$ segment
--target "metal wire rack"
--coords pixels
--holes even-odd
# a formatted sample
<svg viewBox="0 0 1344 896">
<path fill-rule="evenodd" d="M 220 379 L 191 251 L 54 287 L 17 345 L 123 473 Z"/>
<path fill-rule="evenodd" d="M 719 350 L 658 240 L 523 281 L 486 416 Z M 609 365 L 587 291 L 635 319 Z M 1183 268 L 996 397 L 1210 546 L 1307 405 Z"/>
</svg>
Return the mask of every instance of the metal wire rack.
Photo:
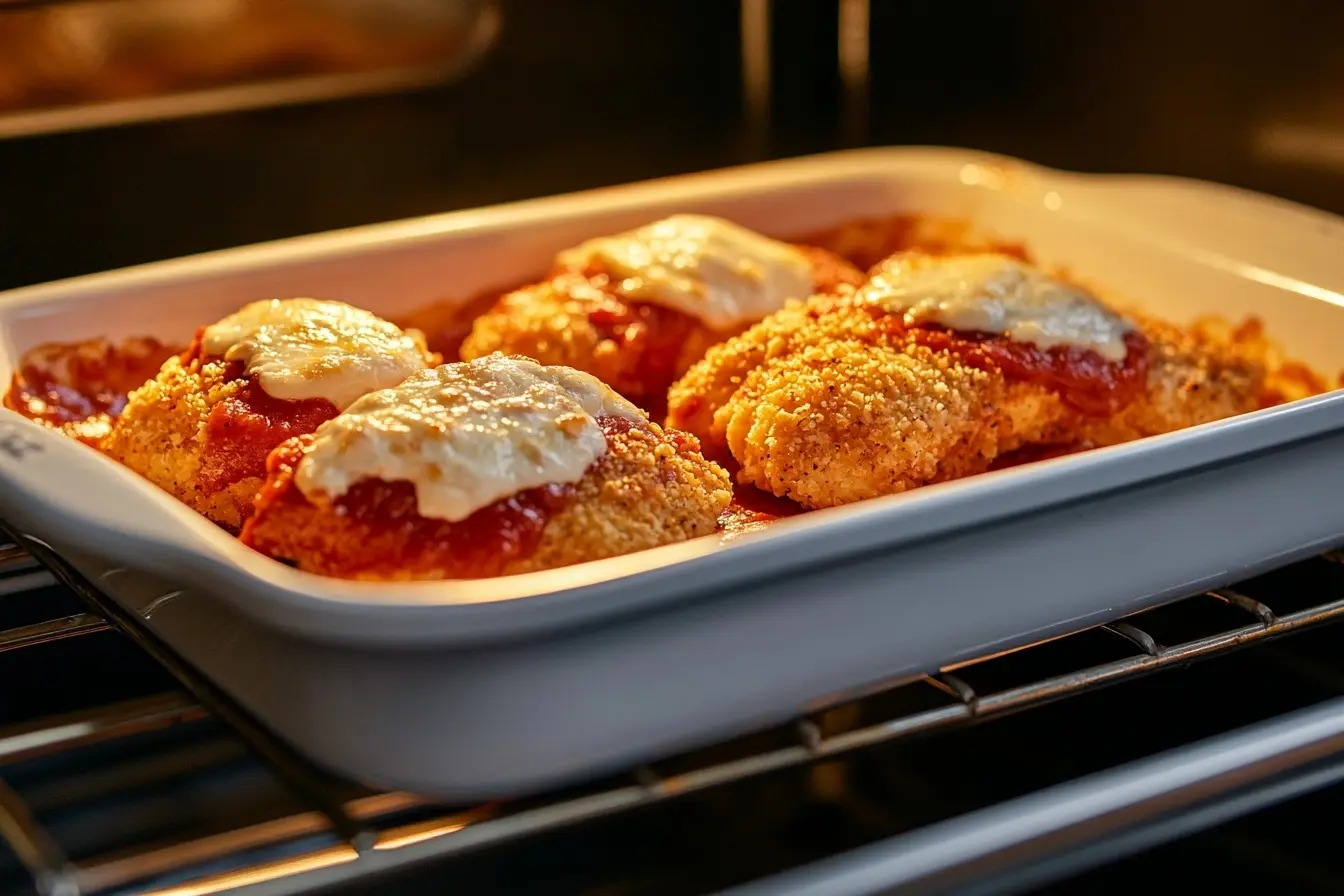
<svg viewBox="0 0 1344 896">
<path fill-rule="evenodd" d="M 293 753 L 62 562 L 36 543 L 30 549 L 0 543 L 0 594 L 4 601 L 52 592 L 59 581 L 83 601 L 82 608 L 52 601 L 59 614 L 0 630 L 0 657 L 76 639 L 129 638 L 171 673 L 179 686 L 55 715 L 43 713 L 0 729 L 0 834 L 38 892 L 55 896 L 103 893 L 209 894 L 266 882 L 269 892 L 299 892 L 315 881 L 352 880 L 421 860 L 451 856 L 521 838 L 887 742 L 1000 716 L 1335 620 L 1344 614 L 1344 593 L 1286 595 L 1277 609 L 1233 587 L 1191 596 L 1179 604 L 1199 625 L 1179 631 L 1149 631 L 1149 611 L 1100 628 L 943 669 L 936 675 L 895 684 L 852 703 L 801 716 L 790 726 L 633 770 L 629 774 L 558 794 L 465 808 L 441 806 L 408 793 L 374 792 L 330 777 Z M 153 752 L 155 742 L 171 741 L 184 776 L 208 764 L 218 768 L 250 750 L 286 788 L 287 797 L 240 817 L 229 816 L 207 831 L 129 832 L 124 848 L 90 853 L 64 846 L 44 818 L 94 805 L 112 784 L 84 774 L 75 785 L 50 770 L 73 756 L 131 742 L 157 780 L 175 770 Z M 1105 650 L 1087 648 L 1094 661 L 1059 670 L 1042 661 L 1056 644 L 1084 637 L 1102 640 Z M 986 688 L 984 671 L 1011 659 L 1023 681 Z M 150 772 L 123 764 L 108 772 L 118 788 L 135 787 Z M 1344 571 L 1344 555 L 1331 552 L 1306 564 Z M 246 790 L 246 775 L 225 785 Z"/>
</svg>

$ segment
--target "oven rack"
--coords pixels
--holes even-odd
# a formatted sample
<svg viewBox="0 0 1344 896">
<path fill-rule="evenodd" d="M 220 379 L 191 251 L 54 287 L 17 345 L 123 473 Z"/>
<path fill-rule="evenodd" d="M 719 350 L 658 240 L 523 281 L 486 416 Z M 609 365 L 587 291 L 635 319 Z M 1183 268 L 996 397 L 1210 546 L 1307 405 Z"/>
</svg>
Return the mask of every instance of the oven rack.
<svg viewBox="0 0 1344 896">
<path fill-rule="evenodd" d="M 352 881 L 428 859 L 440 859 L 732 783 L 755 775 L 835 757 L 867 747 L 1013 713 L 1141 675 L 1215 656 L 1298 630 L 1319 627 L 1344 615 L 1344 593 L 1294 594 L 1280 610 L 1233 587 L 1193 595 L 1177 603 L 1186 617 L 1201 619 L 1206 633 L 1165 643 L 1143 627 L 1152 609 L 1115 623 L 943 669 L 936 675 L 893 684 L 854 702 L 801 714 L 792 725 L 645 767 L 582 788 L 516 802 L 468 807 L 440 806 L 408 793 L 368 791 L 319 771 L 270 734 L 42 544 L 23 537 L 24 548 L 0 539 L 0 600 L 60 582 L 83 600 L 86 610 L 0 631 L 0 655 L 100 633 L 118 633 L 136 642 L 176 678 L 181 688 L 0 728 L 0 834 L 39 892 L 56 896 L 109 893 L 211 894 L 251 885 L 267 893 L 302 892 L 313 886 Z M 296 797 L 295 810 L 255 823 L 185 840 L 135 845 L 112 853 L 72 858 L 8 781 L 12 769 L 36 761 L 51 761 L 85 748 L 221 721 L 227 736 L 238 735 Z M 1056 643 L 1103 635 L 1112 648 L 1102 661 L 1051 672 L 1006 687 L 983 689 L 969 683 L 997 663 L 1031 661 Z M 1344 568 L 1344 554 L 1332 551 L 1303 564 Z"/>
</svg>

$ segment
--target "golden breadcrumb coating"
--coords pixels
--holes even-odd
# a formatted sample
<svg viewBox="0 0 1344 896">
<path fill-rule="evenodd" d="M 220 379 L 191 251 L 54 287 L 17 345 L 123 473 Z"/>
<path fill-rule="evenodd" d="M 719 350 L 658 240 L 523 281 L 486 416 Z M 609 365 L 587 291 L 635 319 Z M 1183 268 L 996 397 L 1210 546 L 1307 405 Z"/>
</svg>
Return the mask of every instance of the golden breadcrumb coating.
<svg viewBox="0 0 1344 896">
<path fill-rule="evenodd" d="M 1236 345 L 1241 352 L 1259 361 L 1267 372 L 1260 403 L 1266 407 L 1286 403 L 1326 392 L 1334 388 L 1319 374 L 1306 365 L 1287 356 L 1281 346 L 1269 339 L 1260 320 L 1249 318 L 1236 325 L 1222 318 L 1206 316 L 1195 320 L 1191 325 L 1191 330 L 1216 343 Z M 1340 375 L 1339 385 L 1344 385 L 1344 374 Z"/>
<path fill-rule="evenodd" d="M 883 326 L 883 321 L 846 294 L 798 302 L 707 353 L 670 391 L 668 425 L 698 434 L 710 455 L 725 450 L 740 464 L 739 481 L 814 508 L 839 505 L 984 471 L 1002 454 L 1026 446 L 1063 443 L 1096 447 L 1162 433 L 1254 410 L 1264 404 L 1268 361 L 1264 348 L 1208 325 L 1181 328 L 1145 318 L 1134 318 L 1149 343 L 1148 372 L 1138 397 L 1113 415 L 1091 416 L 1074 409 L 1049 387 L 1011 378 L 993 367 L 967 365 L 951 352 L 922 344 L 908 331 Z"/>
<path fill-rule="evenodd" d="M 235 533 L 252 511 L 252 500 L 263 481 L 268 451 L 288 438 L 308 432 L 337 412 L 325 399 L 289 401 L 268 397 L 252 377 L 243 375 L 240 365 L 202 357 L 199 336 L 182 355 L 168 358 L 155 377 L 128 395 L 126 405 L 98 446 L 105 453 L 216 523 Z M 428 365 L 436 365 L 441 359 L 427 348 L 419 331 L 406 331 L 415 341 Z"/>
<path fill-rule="evenodd" d="M 723 468 L 703 457 L 698 440 L 683 433 L 668 432 L 656 424 L 649 424 L 647 431 L 636 428 L 609 438 L 610 451 L 579 481 L 574 501 L 551 520 L 535 553 L 505 569 L 506 573 L 533 571 L 628 554 L 639 550 L 715 534 L 720 514 L 732 500 L 732 480 Z"/>
<path fill-rule="evenodd" d="M 523 355 L 548 366 L 568 366 L 591 374 L 634 402 L 641 402 L 657 393 L 647 382 L 645 341 L 634 344 L 600 323 L 594 311 L 613 304 L 612 318 L 625 318 L 626 305 L 608 296 L 580 275 L 566 274 L 512 291 L 501 297 L 488 312 L 477 317 L 459 352 L 462 361 L 471 361 L 496 352 Z M 711 342 L 706 342 L 703 328 L 674 313 L 658 314 L 656 323 L 669 325 L 680 331 L 658 348 L 665 357 L 659 359 L 673 377 L 700 357 Z"/>
<path fill-rule="evenodd" d="M 287 444 L 272 454 L 267 488 L 258 496 L 256 513 L 243 531 L 243 541 L 261 552 L 314 573 L 367 580 L 436 580 L 513 574 L 554 568 L 620 555 L 711 534 L 732 497 L 730 475 L 701 456 L 696 438 L 651 424 L 608 433 L 608 451 L 548 510 L 534 539 L 516 534 L 526 526 L 510 518 L 511 537 L 501 537 L 500 519 L 489 507 L 456 524 L 425 518 L 415 513 L 414 494 L 409 483 L 361 482 L 334 507 L 320 507 L 308 501 L 293 484 L 293 458 L 302 457 L 303 439 Z"/>
<path fill-rule="evenodd" d="M 1000 239 L 978 229 L 969 220 L 920 214 L 905 213 L 882 217 L 846 221 L 831 229 L 806 235 L 800 242 L 827 250 L 846 259 L 864 271 L 896 253 L 914 250 L 933 255 L 964 254 L 995 252 L 1031 262 L 1030 254 L 1021 242 Z"/>
<path fill-rule="evenodd" d="M 193 361 L 185 365 L 178 356 L 167 360 L 156 377 L 130 394 L 127 405 L 100 446 L 102 451 L 216 523 L 236 531 L 250 512 L 252 500 L 262 482 L 260 475 L 247 477 L 220 489 L 203 489 L 200 474 L 207 422 L 213 409 L 226 399 L 239 395 L 248 383 L 243 379 L 225 379 L 225 363 Z"/>
<path fill-rule="evenodd" d="M 627 300 L 607 286 L 605 275 L 560 271 L 541 283 L 524 287 L 502 296 L 489 311 L 477 318 L 459 353 L 464 362 L 497 352 L 522 355 L 546 365 L 562 365 L 589 372 L 635 403 L 660 407 L 668 386 L 714 345 L 745 328 L 726 331 L 712 330 L 693 318 L 660 306 Z M 859 270 L 837 256 L 815 248 L 798 246 L 812 262 L 815 292 L 829 292 L 843 285 L 858 286 L 864 278 Z"/>
</svg>

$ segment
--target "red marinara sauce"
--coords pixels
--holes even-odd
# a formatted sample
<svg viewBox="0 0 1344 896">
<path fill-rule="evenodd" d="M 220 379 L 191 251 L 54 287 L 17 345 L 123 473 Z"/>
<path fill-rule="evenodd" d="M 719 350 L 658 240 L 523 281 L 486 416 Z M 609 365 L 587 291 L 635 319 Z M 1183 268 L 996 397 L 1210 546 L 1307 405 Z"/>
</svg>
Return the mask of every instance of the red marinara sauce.
<svg viewBox="0 0 1344 896">
<path fill-rule="evenodd" d="M 37 347 L 24 354 L 4 396 L 4 405 L 32 420 L 44 423 L 86 443 L 96 446 L 125 406 L 129 393 L 154 377 L 163 363 L 179 350 L 156 339 L 145 337 L 114 343 L 103 338 L 71 343 L 49 343 Z"/>
<path fill-rule="evenodd" d="M 215 404 L 207 418 L 204 443 L 202 447 L 199 475 L 200 486 L 210 493 L 221 490 L 250 477 L 262 477 L 270 451 L 295 436 L 311 433 L 322 423 L 337 415 L 337 408 L 324 399 L 284 400 L 269 396 L 254 380 L 248 379 L 235 394 Z"/>
<path fill-rule="evenodd" d="M 267 457 L 273 449 L 295 436 L 311 433 L 323 422 L 337 415 L 337 408 L 325 399 L 286 400 L 272 397 L 252 378 L 247 375 L 243 362 L 234 361 L 226 363 L 224 377 L 225 382 L 243 381 L 238 391 L 213 406 L 207 418 L 198 474 L 201 487 L 208 492 L 219 491 L 250 477 L 262 477 L 267 467 Z M 207 361 L 202 345 L 203 327 L 180 357 L 184 365 Z"/>
<path fill-rule="evenodd" d="M 592 266 L 578 273 L 595 289 L 596 301 L 587 314 L 589 322 L 603 338 L 616 344 L 622 354 L 634 360 L 629 375 L 644 387 L 646 397 L 661 397 L 680 374 L 679 364 L 688 339 L 702 325 L 694 317 L 670 308 L 627 298 L 614 287 L 612 276 L 600 267 Z M 554 272 L 552 276 L 564 276 L 565 270 Z"/>
<path fill-rule="evenodd" d="M 731 454 L 726 454 L 721 458 L 713 458 L 731 475 L 733 482 L 733 499 L 721 513 L 717 522 L 722 541 L 727 541 L 747 533 L 758 531 L 779 520 L 804 513 L 808 510 L 791 499 L 778 497 L 752 485 L 743 484 L 736 481 L 740 465 Z"/>
<path fill-rule="evenodd" d="M 752 532 L 760 531 L 778 520 L 798 515 L 807 512 L 805 508 L 791 500 L 777 497 L 753 486 L 737 484 L 733 489 L 733 500 L 719 516 L 719 527 L 721 536 L 724 541 Z"/>
<path fill-rule="evenodd" d="M 271 453 L 267 461 L 267 482 L 254 501 L 255 513 L 242 532 L 243 543 L 279 559 L 298 560 L 302 567 L 334 576 L 385 575 L 408 570 L 441 570 L 450 578 L 485 578 L 499 575 L 511 564 L 525 559 L 535 552 L 551 519 L 571 503 L 577 491 L 574 484 L 554 484 L 522 491 L 480 509 L 465 519 L 454 522 L 421 516 L 413 484 L 406 481 L 363 480 L 333 502 L 332 513 L 316 512 L 294 483 L 294 471 L 312 440 L 310 436 L 290 440 Z M 599 417 L 597 422 L 609 440 L 636 425 L 624 418 Z"/>
<path fill-rule="evenodd" d="M 917 343 L 952 353 L 967 365 L 1001 372 L 1008 378 L 1034 383 L 1057 392 L 1065 403 L 1083 414 L 1102 417 L 1114 414 L 1139 397 L 1146 388 L 1150 344 L 1141 332 L 1132 331 L 1124 337 L 1127 353 L 1122 362 L 1109 362 L 1093 351 L 1060 346 L 1044 349 L 1028 343 L 1017 342 L 999 334 L 956 332 L 932 326 L 908 327 L 909 336 Z"/>
</svg>

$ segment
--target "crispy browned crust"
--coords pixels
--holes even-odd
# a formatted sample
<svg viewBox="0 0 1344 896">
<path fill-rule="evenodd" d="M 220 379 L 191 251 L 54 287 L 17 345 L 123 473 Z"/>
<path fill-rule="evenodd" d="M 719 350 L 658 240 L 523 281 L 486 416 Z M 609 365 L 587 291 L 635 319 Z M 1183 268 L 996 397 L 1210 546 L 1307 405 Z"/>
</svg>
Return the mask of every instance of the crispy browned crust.
<svg viewBox="0 0 1344 896">
<path fill-rule="evenodd" d="M 502 567 L 500 575 L 550 569 L 629 553 L 715 533 L 719 516 L 731 499 L 731 481 L 726 471 L 702 457 L 696 439 L 652 425 L 645 431 L 637 428 L 609 436 L 609 451 L 578 481 L 569 500 L 549 519 L 534 552 Z M 284 498 L 263 503 L 244 535 L 246 541 L 263 553 L 314 573 L 372 580 L 437 580 L 454 578 L 454 571 L 430 562 L 418 562 L 413 539 L 424 539 L 424 527 L 413 522 L 396 527 L 376 524 L 312 504 L 287 483 Z M 372 558 L 354 562 L 363 569 L 351 570 L 351 557 Z"/>
<path fill-rule="evenodd" d="M 251 513 L 252 501 L 263 481 L 263 464 L 258 462 L 257 475 L 247 476 L 220 488 L 206 487 L 201 478 L 208 422 L 215 407 L 226 400 L 242 396 L 249 381 L 227 376 L 224 362 L 202 360 L 195 344 L 182 355 L 169 358 L 154 378 L 130 394 L 124 409 L 98 447 L 108 455 L 219 525 L 235 532 Z M 419 343 L 429 365 L 439 363 L 441 358 L 424 347 L 422 335 L 408 330 Z"/>
<path fill-rule="evenodd" d="M 1005 452 L 1035 444 L 1076 443 L 1101 447 L 1251 411 L 1261 406 L 1268 378 L 1265 350 L 1206 325 L 1184 329 L 1144 318 L 1139 324 L 1150 344 L 1149 369 L 1144 393 L 1120 412 L 1105 418 L 1088 417 L 1074 410 L 1046 387 L 1008 380 L 1000 371 L 966 366 L 949 353 L 888 336 L 869 313 L 860 310 L 845 297 L 817 297 L 783 310 L 712 350 L 670 389 L 668 425 L 699 434 L 709 454 L 726 449 L 741 466 L 738 480 L 813 508 L 833 506 L 982 472 Z"/>
<path fill-rule="evenodd" d="M 487 312 L 476 319 L 470 333 L 462 343 L 460 357 L 465 362 L 497 353 L 524 355 L 546 365 L 563 365 L 592 374 L 632 401 L 641 402 L 652 394 L 641 373 L 642 363 L 641 352 L 628 348 L 593 322 L 592 312 L 609 300 L 585 279 L 576 275 L 566 275 L 515 290 L 502 296 Z"/>
<path fill-rule="evenodd" d="M 636 403 L 661 402 L 669 384 L 703 356 L 707 349 L 742 330 L 716 331 L 691 320 L 679 321 L 675 312 L 663 312 L 653 326 L 661 328 L 677 327 L 671 352 L 676 358 L 666 373 L 651 373 L 649 368 L 665 366 L 650 363 L 649 353 L 667 351 L 663 344 L 650 346 L 621 339 L 595 321 L 598 309 L 623 309 L 636 305 L 598 287 L 580 274 L 566 273 L 503 295 L 489 311 L 477 318 L 461 349 L 461 360 L 473 360 L 495 352 L 524 355 L 546 365 L 564 365 L 590 373 Z M 843 285 L 858 286 L 864 278 L 861 272 L 845 260 L 824 250 L 799 246 L 813 263 L 816 292 L 831 292 Z M 662 344 L 662 333 L 654 333 L 654 340 Z"/>
<path fill-rule="evenodd" d="M 207 421 L 214 406 L 241 392 L 246 381 L 225 378 L 225 365 L 220 362 L 202 363 L 197 359 L 185 365 L 175 356 L 165 363 L 156 377 L 130 394 L 126 407 L 100 446 L 105 453 L 216 523 L 232 529 L 239 527 L 250 511 L 251 502 L 262 481 L 260 476 L 248 477 L 222 489 L 209 492 L 200 485 L 200 473 Z"/>
<path fill-rule="evenodd" d="M 934 255 L 997 252 L 1030 261 L 1030 255 L 1023 243 L 998 239 L 980 231 L 968 220 L 918 214 L 899 214 L 883 217 L 846 221 L 831 229 L 806 235 L 801 242 L 821 248 L 848 260 L 862 270 L 866 271 L 886 258 L 899 252 L 915 250 Z"/>
</svg>

